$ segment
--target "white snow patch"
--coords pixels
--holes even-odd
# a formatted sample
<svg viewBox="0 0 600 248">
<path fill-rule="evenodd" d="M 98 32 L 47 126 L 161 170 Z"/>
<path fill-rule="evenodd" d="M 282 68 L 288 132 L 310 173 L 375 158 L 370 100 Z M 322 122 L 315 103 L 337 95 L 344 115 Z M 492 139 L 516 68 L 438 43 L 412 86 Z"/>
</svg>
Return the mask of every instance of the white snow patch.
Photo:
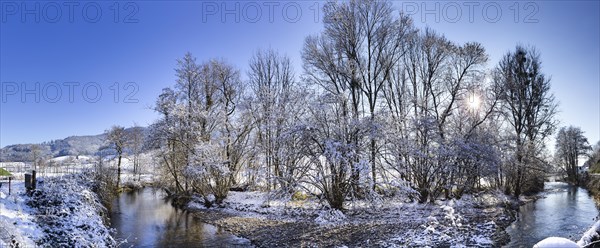
<svg viewBox="0 0 600 248">
<path fill-rule="evenodd" d="M 320 213 L 316 219 L 315 217 L 315 222 L 321 225 L 325 225 L 338 223 L 342 222 L 347 219 L 343 212 L 340 211 L 335 209 L 330 209 L 332 210 L 325 210 Z"/>
<path fill-rule="evenodd" d="M 43 234 L 38 226 L 35 222 L 34 214 L 35 210 L 25 204 L 27 203 L 29 197 L 25 194 L 24 183 L 12 181 L 11 186 L 12 190 L 11 195 L 8 195 L 8 185 L 4 183 L 0 189 L 0 238 L 8 238 L 9 240 L 1 239 L 5 243 L 12 243 L 12 241 L 26 247 L 35 247 L 35 240 L 39 239 Z"/>
<path fill-rule="evenodd" d="M 470 238 L 470 240 L 474 243 L 483 246 L 488 245 L 492 245 L 493 243 L 493 242 L 490 238 L 479 235 L 477 235 Z"/>
<path fill-rule="evenodd" d="M 532 247 L 537 248 L 581 248 L 578 244 L 568 239 L 559 237 L 549 237 L 537 243 Z"/>
<path fill-rule="evenodd" d="M 599 235 L 600 231 L 600 220 L 599 220 L 587 231 L 586 231 L 582 237 L 577 243 L 580 246 L 585 247 L 585 246 L 590 244 L 595 239 L 600 239 Z"/>
</svg>

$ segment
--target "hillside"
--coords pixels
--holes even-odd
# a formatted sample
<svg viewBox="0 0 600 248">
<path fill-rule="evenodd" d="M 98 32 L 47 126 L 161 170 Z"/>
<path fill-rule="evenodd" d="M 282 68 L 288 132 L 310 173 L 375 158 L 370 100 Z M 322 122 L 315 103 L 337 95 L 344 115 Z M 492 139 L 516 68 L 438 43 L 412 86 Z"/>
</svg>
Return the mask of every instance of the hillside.
<svg viewBox="0 0 600 248">
<path fill-rule="evenodd" d="M 72 155 L 95 155 L 101 146 L 105 145 L 105 134 L 97 134 L 99 135 L 73 136 L 62 139 L 54 140 L 37 144 L 39 146 L 41 151 L 42 156 L 53 157 Z M 0 149 L 0 162 L 22 162 L 29 161 L 32 146 L 36 144 L 15 144 L 6 146 Z M 148 134 L 148 128 L 143 127 L 143 132 L 146 137 Z M 125 130 L 130 131 L 131 127 Z"/>
</svg>

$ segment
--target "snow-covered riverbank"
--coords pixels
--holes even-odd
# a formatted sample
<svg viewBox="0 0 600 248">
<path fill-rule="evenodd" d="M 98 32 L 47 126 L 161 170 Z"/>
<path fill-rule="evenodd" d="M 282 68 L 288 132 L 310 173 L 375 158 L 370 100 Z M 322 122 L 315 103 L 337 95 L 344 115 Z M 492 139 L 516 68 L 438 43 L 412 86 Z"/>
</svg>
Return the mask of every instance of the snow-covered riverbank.
<svg viewBox="0 0 600 248">
<path fill-rule="evenodd" d="M 197 212 L 197 216 L 206 222 L 222 227 L 235 234 L 249 239 L 259 247 L 275 246 L 279 247 L 316 246 L 377 246 L 381 247 L 428 246 L 470 246 L 488 247 L 501 245 L 507 242 L 507 234 L 502 230 L 514 220 L 506 207 L 511 201 L 499 192 L 493 192 L 474 196 L 468 195 L 459 200 L 438 201 L 434 204 L 426 204 L 408 203 L 401 199 L 393 199 L 370 202 L 355 202 L 347 206 L 348 210 L 343 213 L 339 211 L 326 209 L 314 198 L 303 200 L 272 199 L 268 193 L 254 192 L 230 192 L 230 196 L 225 200 L 224 204 L 216 208 L 205 209 L 199 200 L 189 203 L 187 208 Z"/>
<path fill-rule="evenodd" d="M 104 208 L 100 203 L 96 195 L 91 189 L 92 185 L 86 177 L 80 174 L 70 175 L 43 179 L 43 183 L 39 183 L 38 189 L 28 196 L 22 182 L 13 183 L 11 195 L 8 195 L 8 185 L 3 185 L 0 189 L 0 221 L 2 228 L 0 228 L 0 247 L 19 244 L 20 247 L 32 247 L 36 246 L 53 247 L 63 246 L 68 247 L 95 247 L 116 246 L 117 242 L 112 237 L 109 230 L 103 223 Z"/>
</svg>

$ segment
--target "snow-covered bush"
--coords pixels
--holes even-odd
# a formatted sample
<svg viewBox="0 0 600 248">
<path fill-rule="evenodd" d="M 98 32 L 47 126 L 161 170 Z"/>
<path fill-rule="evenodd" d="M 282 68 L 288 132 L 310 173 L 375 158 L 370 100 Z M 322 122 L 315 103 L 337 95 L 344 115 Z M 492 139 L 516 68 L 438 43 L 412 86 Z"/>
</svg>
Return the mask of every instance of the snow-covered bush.
<svg viewBox="0 0 600 248">
<path fill-rule="evenodd" d="M 92 171 L 86 175 L 93 181 L 89 188 L 95 193 L 96 193 L 102 205 L 110 209 L 111 207 L 112 201 L 117 195 L 118 191 L 117 182 L 116 178 L 117 176 L 114 170 L 104 165 L 102 158 L 99 158 L 98 162 Z"/>
<path fill-rule="evenodd" d="M 217 145 L 206 144 L 202 146 L 198 146 L 195 153 L 198 154 L 193 158 L 194 165 L 188 166 L 184 171 L 184 175 L 187 177 L 194 192 L 204 198 L 204 203 L 206 207 L 210 207 L 214 203 L 220 204 L 227 196 L 229 189 L 232 184 L 231 175 L 232 172 L 229 170 L 228 163 L 225 158 L 221 153 L 221 147 Z"/>
<path fill-rule="evenodd" d="M 33 191 L 29 205 L 37 210 L 36 213 L 37 222 L 43 230 L 44 236 L 36 242 L 43 247 L 108 247 L 117 246 L 116 242 L 110 234 L 110 230 L 104 225 L 103 218 L 106 210 L 100 202 L 96 194 L 90 189 L 91 185 L 88 179 L 80 174 L 46 179 L 44 187 Z"/>
</svg>

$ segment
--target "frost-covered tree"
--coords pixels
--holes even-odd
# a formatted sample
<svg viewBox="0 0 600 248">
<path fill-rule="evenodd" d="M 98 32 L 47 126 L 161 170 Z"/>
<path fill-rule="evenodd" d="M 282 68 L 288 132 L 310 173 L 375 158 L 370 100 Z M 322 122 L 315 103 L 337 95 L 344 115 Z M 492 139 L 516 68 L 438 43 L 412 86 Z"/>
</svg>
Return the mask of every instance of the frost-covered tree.
<svg viewBox="0 0 600 248">
<path fill-rule="evenodd" d="M 124 151 L 127 144 L 127 135 L 124 127 L 120 126 L 114 126 L 105 132 L 106 134 L 106 139 L 109 148 L 113 149 L 116 154 L 117 160 L 117 179 L 116 188 L 118 189 L 120 185 L 121 167 L 121 163 Z"/>
<path fill-rule="evenodd" d="M 296 82 L 294 73 L 291 67 L 289 58 L 270 49 L 265 51 L 258 51 L 250 60 L 250 68 L 248 75 L 252 97 L 249 102 L 253 119 L 256 126 L 254 136 L 255 149 L 257 153 L 256 163 L 264 165 L 254 170 L 266 172 L 261 174 L 266 175 L 267 188 L 273 188 L 278 187 L 285 191 L 291 191 L 298 177 L 296 167 L 300 158 L 294 150 L 294 136 L 286 135 L 287 131 L 299 121 L 303 116 L 305 100 L 303 96 L 302 87 Z"/>
<path fill-rule="evenodd" d="M 183 192 L 184 188 L 183 177 L 182 173 L 183 169 L 186 164 L 184 158 L 186 154 L 186 150 L 179 138 L 179 132 L 182 126 L 178 117 L 174 112 L 177 105 L 177 97 L 174 91 L 170 88 L 165 88 L 159 96 L 156 104 L 155 111 L 159 112 L 162 116 L 158 121 L 151 126 L 151 138 L 150 142 L 153 148 L 158 149 L 157 159 L 161 165 L 161 182 L 165 188 L 176 193 Z"/>
<path fill-rule="evenodd" d="M 377 165 L 381 163 L 378 158 L 380 130 L 377 115 L 378 107 L 385 82 L 391 77 L 393 68 L 403 55 L 405 38 L 408 34 L 410 29 L 410 19 L 403 15 L 394 14 L 391 2 L 385 1 L 350 1 L 348 2 L 328 2 L 324 8 L 324 30 L 320 35 L 307 37 L 303 51 L 303 57 L 305 72 L 311 82 L 321 87 L 323 91 L 334 95 L 344 110 L 340 113 L 354 122 L 359 122 L 363 118 L 367 119 L 370 124 L 364 127 L 370 130 L 367 144 L 361 144 L 360 137 L 354 136 L 350 137 L 353 142 L 353 148 L 357 149 L 361 146 L 368 146 L 370 170 L 364 172 L 371 172 L 369 185 L 358 185 L 361 170 L 354 168 L 352 174 L 354 190 L 358 191 L 362 188 L 374 189 L 377 182 Z M 359 153 L 355 151 L 355 157 L 354 165 L 359 164 Z M 358 129 L 349 133 L 358 133 Z"/>
<path fill-rule="evenodd" d="M 587 138 L 584 136 L 584 132 L 578 127 L 568 126 L 570 127 L 562 127 L 557 133 L 555 146 L 555 155 L 558 162 L 563 166 L 569 181 L 573 183 L 577 183 L 579 178 L 578 179 L 579 171 L 578 173 L 579 158 L 591 151 L 591 147 L 588 142 Z"/>
<path fill-rule="evenodd" d="M 406 38 L 411 30 L 410 19 L 402 15 L 394 15 L 391 2 L 383 1 L 351 1 L 346 3 L 331 3 L 325 7 L 325 30 L 322 37 L 332 41 L 336 50 L 338 50 L 345 65 L 344 76 L 348 78 L 351 88 L 355 88 L 359 91 L 354 93 L 352 100 L 354 108 L 360 103 L 362 109 L 367 108 L 370 125 L 369 150 L 369 161 L 371 168 L 371 182 L 373 189 L 377 181 L 377 174 L 378 140 L 380 129 L 377 120 L 378 105 L 383 87 L 392 75 L 393 69 L 404 54 Z M 362 116 L 367 115 L 363 109 Z"/>
<path fill-rule="evenodd" d="M 153 144 L 160 149 L 159 156 L 165 173 L 163 183 L 176 193 L 198 193 L 204 197 L 207 205 L 220 202 L 226 197 L 230 186 L 235 182 L 236 175 L 242 163 L 242 155 L 245 149 L 245 144 L 249 131 L 249 126 L 236 112 L 242 90 L 239 75 L 239 71 L 232 66 L 221 60 L 212 60 L 199 64 L 189 52 L 178 63 L 176 70 L 177 80 L 174 89 L 165 88 L 156 103 L 156 111 L 162 114 L 162 118 L 153 125 Z"/>
<path fill-rule="evenodd" d="M 507 53 L 500 61 L 494 72 L 494 82 L 502 89 L 500 97 L 502 111 L 508 124 L 508 132 L 511 142 L 507 145 L 511 147 L 513 155 L 506 168 L 507 177 L 506 188 L 517 196 L 526 191 L 536 190 L 543 182 L 543 173 L 547 162 L 539 156 L 545 150 L 545 139 L 552 134 L 557 124 L 555 117 L 557 110 L 557 104 L 553 95 L 550 91 L 550 80 L 542 73 L 540 55 L 534 48 L 527 48 L 518 45 L 514 52 Z"/>
<path fill-rule="evenodd" d="M 140 158 L 142 151 L 144 143 L 144 137 L 143 128 L 136 124 L 132 127 L 128 133 L 128 146 L 133 156 L 133 173 L 138 175 L 138 179 L 141 173 L 140 162 Z"/>
<path fill-rule="evenodd" d="M 453 140 L 467 134 L 451 131 L 461 126 L 460 119 L 452 118 L 458 116 L 475 83 L 482 78 L 483 67 L 488 58 L 482 46 L 477 43 L 455 44 L 430 29 L 426 29 L 412 35 L 408 41 L 406 54 L 397 66 L 384 91 L 389 122 L 390 140 L 388 147 L 390 151 L 389 164 L 397 166 L 398 173 L 416 185 L 421 195 L 421 201 L 433 200 L 444 190 L 449 191 L 454 177 L 456 171 L 453 166 L 455 157 Z M 491 107 L 485 109 L 486 114 L 469 124 L 473 129 L 480 125 L 491 114 Z"/>
<path fill-rule="evenodd" d="M 343 209 L 346 199 L 355 198 L 358 192 L 354 190 L 355 180 L 354 176 L 357 170 L 362 171 L 368 170 L 368 162 L 360 157 L 361 149 L 356 146 L 355 138 L 366 135 L 366 130 L 361 123 L 354 121 L 343 112 L 349 111 L 339 102 L 346 102 L 341 98 L 346 97 L 326 94 L 311 104 L 309 111 L 309 117 L 305 124 L 296 125 L 296 132 L 300 135 L 302 142 L 301 152 L 308 161 L 310 170 L 307 181 L 311 185 L 318 189 L 318 194 L 322 194 L 332 208 Z"/>
<path fill-rule="evenodd" d="M 245 150 L 245 145 L 250 129 L 248 123 L 236 112 L 243 89 L 238 70 L 226 62 L 218 60 L 212 60 L 201 65 L 203 86 L 206 97 L 203 101 L 208 105 L 202 113 L 204 122 L 201 129 L 202 137 L 201 141 L 194 149 L 193 164 L 187 168 L 188 178 L 193 181 L 192 187 L 205 198 L 205 203 L 208 207 L 213 203 L 211 195 L 215 197 L 214 202 L 221 203 L 226 197 L 230 188 L 235 182 L 236 176 L 243 162 L 242 157 Z M 208 94 L 209 90 L 215 90 Z"/>
</svg>

